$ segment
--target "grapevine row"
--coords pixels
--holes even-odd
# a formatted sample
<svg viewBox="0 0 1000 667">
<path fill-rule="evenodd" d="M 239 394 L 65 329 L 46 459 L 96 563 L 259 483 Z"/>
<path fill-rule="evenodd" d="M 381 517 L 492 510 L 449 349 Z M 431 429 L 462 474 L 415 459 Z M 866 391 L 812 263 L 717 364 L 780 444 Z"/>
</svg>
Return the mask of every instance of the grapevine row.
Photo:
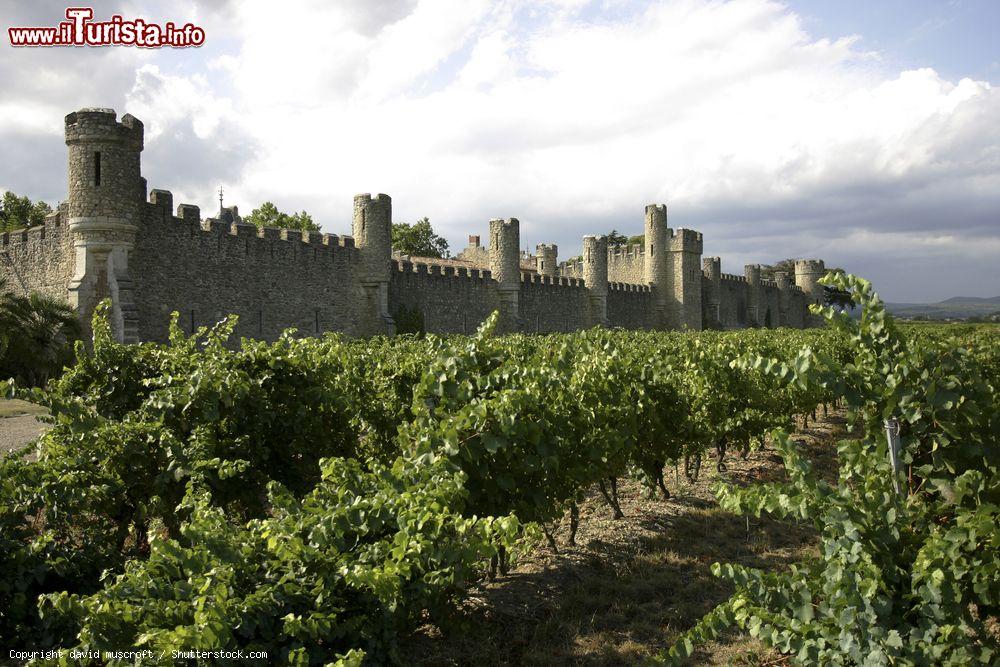
<svg viewBox="0 0 1000 667">
<path fill-rule="evenodd" d="M 545 525 L 571 511 L 583 491 L 598 484 L 617 514 L 616 479 L 632 471 L 663 495 L 670 495 L 662 472 L 669 463 L 688 460 L 691 474 L 705 450 L 746 450 L 767 433 L 846 394 L 844 384 L 810 381 L 810 367 L 845 368 L 856 360 L 850 332 L 842 329 L 681 333 L 601 331 L 543 336 L 494 336 L 492 317 L 472 337 L 347 340 L 334 335 L 302 339 L 289 332 L 276 342 L 230 341 L 233 320 L 186 337 L 174 323 L 169 344 L 115 344 L 102 307 L 95 318 L 92 350 L 78 349 L 78 363 L 44 391 L 10 388 L 10 393 L 49 406 L 55 426 L 40 440 L 38 461 L 8 456 L 0 465 L 0 636 L 17 644 L 96 650 L 193 648 L 265 650 L 277 660 L 297 664 L 400 661 L 395 640 L 425 618 L 442 618 L 490 561 L 502 572 L 527 523 Z M 996 372 L 992 343 L 976 359 Z"/>
</svg>

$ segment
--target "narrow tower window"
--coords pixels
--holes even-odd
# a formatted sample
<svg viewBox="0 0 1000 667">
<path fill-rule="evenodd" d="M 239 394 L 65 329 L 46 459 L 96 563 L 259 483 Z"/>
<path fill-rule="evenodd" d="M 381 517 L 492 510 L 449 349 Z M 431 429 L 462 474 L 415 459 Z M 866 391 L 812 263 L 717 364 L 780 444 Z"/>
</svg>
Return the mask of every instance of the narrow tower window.
<svg viewBox="0 0 1000 667">
<path fill-rule="evenodd" d="M 101 186 L 101 154 L 99 150 L 94 153 L 94 182 L 95 186 Z"/>
</svg>

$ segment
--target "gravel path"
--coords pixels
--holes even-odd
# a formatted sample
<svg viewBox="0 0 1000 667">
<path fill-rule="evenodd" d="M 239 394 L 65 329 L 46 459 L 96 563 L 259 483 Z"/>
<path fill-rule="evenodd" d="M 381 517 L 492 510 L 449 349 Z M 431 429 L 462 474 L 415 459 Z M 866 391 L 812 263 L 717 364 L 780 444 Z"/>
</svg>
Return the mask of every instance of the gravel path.
<svg viewBox="0 0 1000 667">
<path fill-rule="evenodd" d="M 0 417 L 0 455 L 4 455 L 10 451 L 18 449 L 40 435 L 45 429 L 47 425 L 39 421 L 32 415 Z"/>
</svg>

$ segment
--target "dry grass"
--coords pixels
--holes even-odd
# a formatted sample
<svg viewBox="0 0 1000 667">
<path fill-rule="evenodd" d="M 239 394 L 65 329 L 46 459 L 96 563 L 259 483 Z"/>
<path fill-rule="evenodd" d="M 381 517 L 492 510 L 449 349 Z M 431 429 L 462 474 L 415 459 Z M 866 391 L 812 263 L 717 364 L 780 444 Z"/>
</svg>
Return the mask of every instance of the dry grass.
<svg viewBox="0 0 1000 667">
<path fill-rule="evenodd" d="M 718 509 L 709 487 L 718 477 L 715 458 L 707 458 L 698 481 L 690 484 L 683 475 L 667 475 L 672 500 L 650 499 L 638 484 L 628 479 L 620 483 L 621 506 L 627 518 L 615 521 L 596 488 L 581 507 L 581 523 L 576 547 L 567 546 L 568 519 L 555 529 L 560 551 L 554 554 L 543 540 L 528 552 L 507 577 L 477 586 L 459 613 L 440 628 L 429 624 L 404 642 L 404 655 L 408 663 L 434 665 L 501 664 L 553 665 L 617 665 L 638 663 L 668 647 L 676 637 L 731 594 L 731 588 L 709 573 L 713 561 L 732 562 L 770 570 L 782 568 L 815 552 L 816 536 L 811 527 L 733 516 Z M 734 634 L 721 642 L 705 646 L 696 657 L 696 664 L 782 665 L 785 659 L 757 642 Z M 836 477 L 835 439 L 843 436 L 843 420 L 839 414 L 794 435 L 823 476 Z M 746 462 L 732 452 L 726 459 L 729 470 L 724 476 L 739 483 L 781 478 L 784 469 L 772 449 L 751 453 Z"/>
</svg>

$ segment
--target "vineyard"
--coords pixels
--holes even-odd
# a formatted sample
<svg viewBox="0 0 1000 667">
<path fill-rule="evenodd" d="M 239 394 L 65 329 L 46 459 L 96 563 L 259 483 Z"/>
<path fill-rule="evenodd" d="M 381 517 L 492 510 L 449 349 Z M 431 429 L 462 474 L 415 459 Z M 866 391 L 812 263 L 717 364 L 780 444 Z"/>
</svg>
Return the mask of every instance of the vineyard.
<svg viewBox="0 0 1000 667">
<path fill-rule="evenodd" d="M 598 494 L 610 516 L 623 516 L 618 484 L 635 479 L 656 503 L 672 503 L 677 478 L 718 477 L 713 490 L 724 510 L 753 517 L 767 515 L 813 527 L 819 537 L 817 556 L 776 572 L 721 562 L 711 568 L 735 593 L 678 638 L 659 660 L 683 663 L 702 644 L 735 627 L 801 664 L 988 664 L 1000 658 L 1000 408 L 1000 330 L 986 326 L 901 328 L 887 316 L 867 281 L 835 273 L 823 282 L 849 292 L 865 314 L 859 321 L 828 308 L 826 329 L 685 333 L 594 330 L 572 334 L 495 336 L 495 315 L 472 336 L 347 339 L 336 336 L 231 343 L 232 319 L 187 337 L 174 321 L 169 344 L 122 345 L 114 342 L 104 308 L 96 312 L 92 350 L 78 344 L 76 364 L 42 390 L 7 385 L 7 395 L 48 407 L 53 424 L 36 446 L 0 460 L 0 639 L 5 646 L 56 647 L 86 651 L 208 649 L 267 650 L 270 661 L 301 665 L 406 663 L 399 640 L 427 622 L 444 630 L 475 581 L 505 577 L 530 543 L 556 550 L 575 540 L 585 494 Z M 838 479 L 823 479 L 788 432 L 834 407 L 845 412 L 851 433 L 837 447 Z M 765 445 L 765 436 L 784 463 L 781 480 L 746 485 L 727 480 L 727 463 Z M 891 453 L 886 419 L 898 420 L 899 451 Z M 552 527 L 565 519 L 570 529 L 558 536 Z"/>
</svg>

